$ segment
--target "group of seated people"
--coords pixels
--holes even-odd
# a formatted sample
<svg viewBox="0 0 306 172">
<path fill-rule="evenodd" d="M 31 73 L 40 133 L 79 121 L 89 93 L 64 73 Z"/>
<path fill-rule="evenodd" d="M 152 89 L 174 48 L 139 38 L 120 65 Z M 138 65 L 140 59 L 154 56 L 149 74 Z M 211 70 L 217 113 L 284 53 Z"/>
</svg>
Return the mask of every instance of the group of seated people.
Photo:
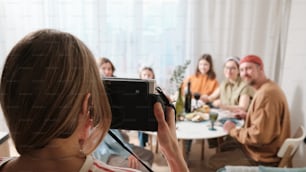
<svg viewBox="0 0 306 172">
<path fill-rule="evenodd" d="M 240 60 L 240 58 L 233 56 L 226 58 L 224 62 L 224 72 L 225 80 L 219 84 L 213 66 L 213 60 L 210 54 L 204 54 L 199 58 L 195 74 L 187 77 L 184 81 L 182 89 L 184 93 L 188 82 L 191 84 L 190 87 L 192 93 L 198 93 L 202 96 L 199 99 L 213 107 L 231 111 L 239 118 L 245 120 L 245 127 L 236 130 L 235 124 L 228 120 L 224 125 L 224 129 L 229 132 L 230 137 L 225 140 L 220 147 L 221 151 L 212 156 L 209 164 L 211 168 L 215 170 L 226 165 L 261 165 L 276 166 L 279 160 L 276 156 L 277 152 L 284 140 L 290 136 L 290 118 L 288 106 L 284 93 L 276 84 L 265 76 L 263 64 L 261 58 L 255 55 L 249 55 Z M 191 140 L 185 142 L 187 159 L 191 148 Z M 145 67 L 142 71 L 146 71 L 149 75 L 151 79 L 155 78 L 152 68 L 147 71 Z M 145 146 L 144 140 L 140 136 L 140 145 Z M 209 144 L 214 144 L 214 139 L 209 139 Z M 142 77 L 142 72 L 139 77 L 145 79 L 148 77 Z M 114 66 L 110 61 L 110 66 Z"/>
<path fill-rule="evenodd" d="M 0 158 L 0 171 L 91 171 L 95 172 L 104 171 L 148 171 L 135 158 L 120 147 L 108 133 L 111 121 L 111 112 L 101 77 L 114 77 L 115 66 L 108 59 L 104 58 L 97 64 L 91 52 L 84 43 L 69 33 L 49 29 L 33 32 L 26 36 L 13 47 L 6 60 L 1 79 L 0 90 L 0 97 L 1 105 L 11 136 L 20 157 Z M 235 124 L 230 121 L 225 122 L 223 127 L 233 139 L 228 139 L 221 146 L 221 151 L 212 156 L 209 161 L 209 168 L 216 170 L 227 165 L 255 165 L 276 166 L 280 160 L 276 155 L 278 150 L 286 138 L 290 137 L 290 115 L 287 101 L 285 95 L 278 85 L 266 77 L 262 60 L 257 55 L 248 55 L 240 59 L 236 57 L 230 57 L 225 60 L 224 69 L 226 80 L 220 84 L 216 79 L 211 55 L 205 53 L 199 60 L 195 75 L 186 78 L 184 86 L 187 82 L 191 82 L 191 93 L 201 93 L 201 100 L 214 106 L 235 112 L 238 117 L 245 119 L 244 127 L 236 128 Z M 169 106 L 164 113 L 160 103 L 154 103 L 154 114 L 158 122 L 158 129 L 157 136 L 159 141 L 160 149 L 168 163 L 170 170 L 184 172 L 189 170 L 177 141 L 174 110 Z M 153 161 L 153 153 L 139 146 L 129 144 L 124 134 L 119 130 L 110 130 L 142 159 L 150 166 Z M 155 78 L 153 69 L 146 69 L 144 74 L 140 74 L 140 78 Z M 140 144 L 145 145 L 146 140 L 141 140 Z M 138 134 L 143 137 L 143 132 Z"/>
<path fill-rule="evenodd" d="M 237 118 L 241 118 L 245 120 L 245 125 L 241 128 L 236 128 L 235 124 L 229 120 L 224 123 L 223 127 L 229 134 L 231 138 L 224 141 L 220 147 L 221 151 L 212 156 L 209 161 L 209 168 L 216 170 L 227 165 L 242 165 L 253 166 L 257 165 L 276 166 L 280 160 L 277 156 L 277 152 L 286 138 L 290 137 L 290 115 L 287 101 L 285 95 L 278 85 L 266 77 L 264 70 L 264 65 L 260 57 L 253 55 L 247 55 L 240 60 L 238 57 L 227 57 L 224 64 L 224 74 L 226 78 L 220 85 L 216 79 L 216 75 L 214 71 L 212 57 L 208 54 L 204 54 L 199 60 L 195 74 L 187 78 L 184 83 L 184 87 L 189 81 L 191 84 L 191 92 L 201 94 L 200 99 L 205 102 L 211 104 L 211 106 L 231 111 L 234 113 Z M 187 145 L 187 154 L 190 150 L 190 141 Z"/>
<path fill-rule="evenodd" d="M 211 54 L 203 54 L 198 61 L 196 70 L 194 74 L 186 78 L 183 85 L 182 92 L 184 92 L 186 88 L 187 83 L 191 83 L 190 88 L 192 93 L 196 93 L 201 95 L 199 99 L 213 107 L 231 111 L 233 112 L 242 111 L 246 112 L 249 106 L 255 92 L 253 88 L 241 79 L 239 69 L 240 58 L 232 56 L 225 59 L 224 66 L 224 75 L 226 79 L 220 84 L 217 80 L 213 65 L 213 60 Z M 191 139 L 186 142 L 186 154 L 188 158 L 191 148 Z M 217 139 L 209 139 L 208 141 L 210 147 L 216 147 Z"/>
</svg>

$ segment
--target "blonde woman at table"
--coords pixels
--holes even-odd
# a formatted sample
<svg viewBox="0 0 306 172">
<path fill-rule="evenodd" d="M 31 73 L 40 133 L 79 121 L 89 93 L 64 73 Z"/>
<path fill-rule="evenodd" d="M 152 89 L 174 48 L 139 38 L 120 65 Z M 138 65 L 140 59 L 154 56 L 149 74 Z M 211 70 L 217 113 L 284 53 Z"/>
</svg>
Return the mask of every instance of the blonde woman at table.
<svg viewBox="0 0 306 172">
<path fill-rule="evenodd" d="M 109 129 L 111 121 L 111 111 L 104 87 L 99 74 L 95 60 L 91 52 L 83 42 L 69 33 L 46 29 L 31 33 L 18 42 L 9 53 L 3 69 L 0 86 L 0 103 L 15 147 L 20 156 L 8 158 L 0 158 L 0 172 L 33 171 L 56 172 L 100 172 L 105 171 L 130 172 L 139 170 L 112 166 L 108 165 L 93 158 L 91 153 L 101 141 Z M 154 113 L 158 123 L 158 137 L 162 152 L 167 160 L 171 171 L 189 171 L 185 162 L 177 141 L 174 114 L 173 108 L 167 107 L 165 115 L 160 103 L 154 103 Z"/>
<path fill-rule="evenodd" d="M 206 103 L 212 103 L 213 106 L 216 107 L 226 110 L 232 111 L 232 112 L 240 110 L 247 111 L 253 97 L 254 93 L 254 89 L 241 79 L 239 71 L 239 63 L 240 59 L 237 57 L 231 56 L 233 57 L 230 57 L 226 58 L 224 66 L 224 73 L 226 80 L 221 83 L 219 88 L 218 88 L 210 95 L 208 95 L 202 96 L 202 100 Z"/>
</svg>

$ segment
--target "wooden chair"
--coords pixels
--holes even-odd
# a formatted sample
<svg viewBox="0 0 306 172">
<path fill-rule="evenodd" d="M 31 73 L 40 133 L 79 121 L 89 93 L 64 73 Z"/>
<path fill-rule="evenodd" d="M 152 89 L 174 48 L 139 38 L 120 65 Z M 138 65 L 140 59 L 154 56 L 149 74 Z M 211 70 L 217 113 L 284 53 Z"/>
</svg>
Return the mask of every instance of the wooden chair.
<svg viewBox="0 0 306 172">
<path fill-rule="evenodd" d="M 291 168 L 292 166 L 292 159 L 294 156 L 300 144 L 302 143 L 305 136 L 305 130 L 303 126 L 300 126 L 297 130 L 293 138 L 287 138 L 281 147 L 277 154 L 277 156 L 281 158 L 281 160 L 278 166 L 279 167 L 286 167 Z"/>
</svg>

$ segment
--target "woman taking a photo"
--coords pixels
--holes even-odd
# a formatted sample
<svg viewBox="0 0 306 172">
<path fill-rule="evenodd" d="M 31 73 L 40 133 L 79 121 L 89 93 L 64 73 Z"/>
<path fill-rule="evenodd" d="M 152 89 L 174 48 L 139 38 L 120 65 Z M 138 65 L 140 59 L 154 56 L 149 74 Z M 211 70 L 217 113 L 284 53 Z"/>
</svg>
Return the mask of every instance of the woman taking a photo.
<svg viewBox="0 0 306 172">
<path fill-rule="evenodd" d="M 11 172 L 25 171 L 64 172 L 73 172 L 77 171 L 86 172 L 117 171 L 138 171 L 136 170 L 111 166 L 96 160 L 90 154 L 101 141 L 109 129 L 111 121 L 111 111 L 104 87 L 100 78 L 96 63 L 91 52 L 82 41 L 68 33 L 52 30 L 40 30 L 26 36 L 13 47 L 6 60 L 1 79 L 0 90 L 0 97 L 1 105 L 10 133 L 11 137 L 20 156 L 9 158 L 0 158 L 0 171 Z M 167 108 L 165 115 L 159 102 L 154 107 L 155 116 L 158 122 L 158 137 L 161 149 L 169 164 L 171 171 L 188 171 L 186 164 L 178 145 L 175 132 L 174 113 L 171 108 Z"/>
</svg>

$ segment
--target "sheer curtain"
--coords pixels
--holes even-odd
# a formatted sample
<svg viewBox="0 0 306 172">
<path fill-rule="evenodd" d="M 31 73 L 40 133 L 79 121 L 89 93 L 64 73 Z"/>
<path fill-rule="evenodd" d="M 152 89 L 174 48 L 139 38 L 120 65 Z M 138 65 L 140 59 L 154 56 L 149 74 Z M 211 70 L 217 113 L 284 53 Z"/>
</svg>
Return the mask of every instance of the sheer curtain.
<svg viewBox="0 0 306 172">
<path fill-rule="evenodd" d="M 285 49 L 286 42 L 291 0 L 254 0 L 250 1 L 240 0 L 231 1 L 223 0 L 216 0 L 212 1 L 206 0 L 193 0 L 192 3 L 186 3 L 187 7 L 187 27 L 186 36 L 187 38 L 186 51 L 189 57 L 195 58 L 199 56 L 203 53 L 210 53 L 213 55 L 218 78 L 219 80 L 223 79 L 222 69 L 224 59 L 228 56 L 232 55 L 242 57 L 248 54 L 257 54 L 263 58 L 265 65 L 265 70 L 269 78 L 278 81 L 280 68 L 284 61 Z M 195 66 L 195 59 L 193 65 Z"/>
<path fill-rule="evenodd" d="M 284 53 L 287 34 L 287 25 L 291 0 L 254 0 L 250 1 L 240 0 L 132 0 L 33 0 L 26 1 L 20 0 L 0 0 L 0 57 L 2 65 L 7 54 L 14 44 L 26 34 L 32 31 L 42 28 L 53 28 L 72 33 L 85 42 L 93 52 L 96 58 L 104 56 L 110 58 L 114 63 L 117 69 L 115 75 L 119 77 L 138 77 L 138 69 L 143 66 L 151 66 L 155 71 L 158 85 L 170 92 L 169 78 L 175 66 L 183 64 L 185 60 L 190 59 L 192 63 L 188 68 L 186 75 L 193 73 L 196 67 L 197 60 L 202 53 L 211 53 L 215 63 L 215 68 L 219 80 L 223 80 L 223 60 L 230 55 L 242 56 L 252 53 L 259 55 L 264 59 L 266 72 L 270 78 L 278 80 L 279 67 L 283 63 L 282 58 Z"/>
<path fill-rule="evenodd" d="M 12 2 L 9 0 L 0 0 L 0 33 L 1 38 L 0 47 L 1 63 L 3 63 L 6 55 L 14 44 L 27 33 L 42 28 L 53 28 L 69 32 L 75 35 L 85 42 L 93 52 L 96 58 L 104 56 L 110 58 L 114 63 L 117 69 L 115 75 L 119 77 L 138 77 L 138 71 L 141 66 L 151 66 L 155 70 L 158 84 L 166 89 L 170 77 L 169 74 L 176 65 L 182 64 L 185 57 L 185 40 L 184 36 L 185 28 L 185 12 L 181 1 L 175 0 L 92 0 L 81 1 L 63 0 L 41 1 L 33 0 L 28 1 L 16 0 Z"/>
</svg>

